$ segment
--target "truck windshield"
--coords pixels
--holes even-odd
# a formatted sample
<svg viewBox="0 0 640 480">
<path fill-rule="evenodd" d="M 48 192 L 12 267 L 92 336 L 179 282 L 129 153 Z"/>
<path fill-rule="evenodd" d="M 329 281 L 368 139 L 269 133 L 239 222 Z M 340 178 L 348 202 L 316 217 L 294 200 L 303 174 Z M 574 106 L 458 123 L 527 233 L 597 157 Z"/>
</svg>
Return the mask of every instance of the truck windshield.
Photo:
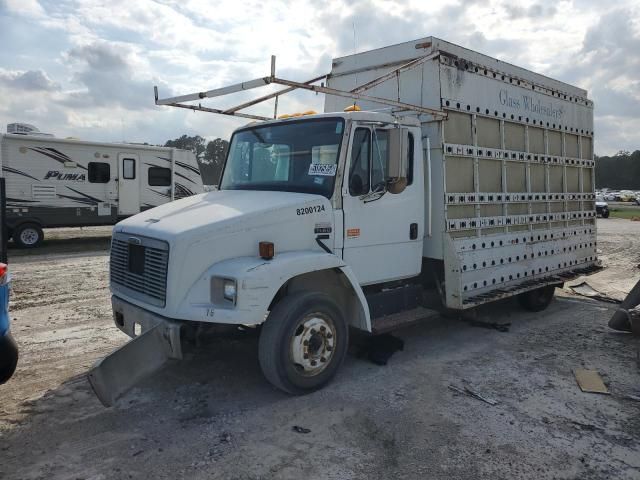
<svg viewBox="0 0 640 480">
<path fill-rule="evenodd" d="M 293 121 L 279 124 L 258 126 L 238 131 L 232 137 L 227 160 L 220 186 L 220 190 L 260 190 L 285 191 L 320 194 L 328 198 L 332 195 L 337 168 L 337 164 L 344 125 L 344 120 L 340 118 L 325 118 Z"/>
</svg>

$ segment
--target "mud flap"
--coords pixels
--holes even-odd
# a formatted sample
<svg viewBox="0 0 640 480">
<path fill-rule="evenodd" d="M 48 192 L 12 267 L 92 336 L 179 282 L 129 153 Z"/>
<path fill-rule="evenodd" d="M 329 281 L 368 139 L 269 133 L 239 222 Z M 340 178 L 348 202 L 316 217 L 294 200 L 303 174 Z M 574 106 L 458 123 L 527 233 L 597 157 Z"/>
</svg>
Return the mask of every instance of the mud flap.
<svg viewBox="0 0 640 480">
<path fill-rule="evenodd" d="M 180 324 L 171 322 L 162 322 L 145 331 L 112 353 L 97 362 L 88 374 L 88 379 L 96 395 L 103 405 L 109 407 L 119 398 L 144 378 L 159 370 L 169 359 L 182 359 L 182 352 L 180 342 Z"/>
</svg>

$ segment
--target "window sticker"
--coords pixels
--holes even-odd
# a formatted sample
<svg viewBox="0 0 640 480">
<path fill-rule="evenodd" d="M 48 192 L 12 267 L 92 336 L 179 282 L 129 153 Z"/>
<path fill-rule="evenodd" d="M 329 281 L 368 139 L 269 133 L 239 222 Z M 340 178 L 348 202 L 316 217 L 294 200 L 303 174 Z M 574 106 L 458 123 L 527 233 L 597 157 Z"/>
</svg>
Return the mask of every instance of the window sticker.
<svg viewBox="0 0 640 480">
<path fill-rule="evenodd" d="M 336 172 L 337 164 L 326 164 L 312 163 L 309 168 L 308 175 L 331 176 L 335 176 Z"/>
</svg>

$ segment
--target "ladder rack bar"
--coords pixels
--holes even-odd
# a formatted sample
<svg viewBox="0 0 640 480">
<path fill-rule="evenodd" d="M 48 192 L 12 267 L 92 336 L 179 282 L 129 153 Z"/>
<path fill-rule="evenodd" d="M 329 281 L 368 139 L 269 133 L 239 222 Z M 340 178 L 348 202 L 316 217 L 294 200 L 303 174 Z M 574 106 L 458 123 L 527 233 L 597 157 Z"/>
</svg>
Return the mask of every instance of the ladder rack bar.
<svg viewBox="0 0 640 480">
<path fill-rule="evenodd" d="M 290 92 L 296 89 L 298 87 L 289 87 L 273 93 L 259 97 L 255 99 L 231 108 L 224 111 L 225 114 L 232 113 L 256 104 L 270 99 Z M 308 85 L 316 82 L 328 76 L 326 74 L 304 82 L 304 83 Z"/>
<path fill-rule="evenodd" d="M 271 81 L 274 83 L 308 90 L 320 93 L 348 98 L 368 101 L 388 105 L 402 108 L 408 110 L 431 115 L 435 117 L 446 118 L 448 114 L 443 111 L 396 101 L 392 100 L 339 90 L 322 86 L 311 85 L 287 80 L 275 77 Z"/>
<path fill-rule="evenodd" d="M 177 103 L 168 103 L 163 105 L 180 108 L 219 114 L 227 115 L 256 120 L 272 120 L 272 118 L 255 115 L 236 112 L 231 113 L 227 113 L 223 110 L 210 108 L 199 105 L 192 105 Z"/>
<path fill-rule="evenodd" d="M 211 98 L 260 87 L 271 83 L 272 77 L 263 77 L 260 78 L 212 90 L 162 99 L 156 99 L 156 105 L 169 105 L 174 103 L 197 100 L 205 98 Z"/>
<path fill-rule="evenodd" d="M 416 67 L 440 55 L 439 50 L 429 55 L 415 59 L 381 76 L 355 88 L 350 93 L 360 93 L 371 88 L 378 85 L 400 73 Z"/>
</svg>

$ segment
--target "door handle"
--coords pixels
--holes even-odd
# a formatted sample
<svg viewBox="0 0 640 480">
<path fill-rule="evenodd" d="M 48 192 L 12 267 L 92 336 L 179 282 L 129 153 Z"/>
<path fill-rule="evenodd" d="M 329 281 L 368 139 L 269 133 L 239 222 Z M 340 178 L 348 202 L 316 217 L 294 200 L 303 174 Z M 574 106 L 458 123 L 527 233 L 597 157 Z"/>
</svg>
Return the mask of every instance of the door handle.
<svg viewBox="0 0 640 480">
<path fill-rule="evenodd" d="M 417 239 L 418 235 L 418 224 L 416 223 L 411 223 L 410 226 L 410 240 L 414 240 Z"/>
</svg>

